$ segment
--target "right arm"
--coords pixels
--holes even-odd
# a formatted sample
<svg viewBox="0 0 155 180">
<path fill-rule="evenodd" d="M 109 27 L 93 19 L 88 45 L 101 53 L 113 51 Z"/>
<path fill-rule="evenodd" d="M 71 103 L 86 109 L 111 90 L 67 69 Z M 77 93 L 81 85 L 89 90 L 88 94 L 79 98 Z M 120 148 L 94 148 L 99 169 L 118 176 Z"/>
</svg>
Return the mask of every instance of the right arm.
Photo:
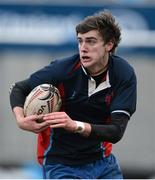
<svg viewBox="0 0 155 180">
<path fill-rule="evenodd" d="M 26 80 L 15 83 L 12 87 L 10 93 L 10 103 L 17 122 L 18 127 L 24 130 L 30 131 L 35 133 L 39 133 L 45 129 L 49 126 L 47 122 L 37 123 L 38 118 L 39 119 L 42 119 L 42 116 L 34 115 L 29 116 L 25 117 L 24 114 L 23 108 L 26 97 L 30 92 L 31 90 L 31 88 L 29 84 L 29 79 L 26 79 Z"/>
</svg>

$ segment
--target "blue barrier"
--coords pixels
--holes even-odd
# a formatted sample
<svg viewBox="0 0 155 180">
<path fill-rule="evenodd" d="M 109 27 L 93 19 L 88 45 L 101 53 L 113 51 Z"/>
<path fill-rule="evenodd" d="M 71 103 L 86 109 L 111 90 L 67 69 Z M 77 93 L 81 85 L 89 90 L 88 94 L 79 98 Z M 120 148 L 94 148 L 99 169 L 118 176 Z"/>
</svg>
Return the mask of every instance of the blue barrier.
<svg viewBox="0 0 155 180">
<path fill-rule="evenodd" d="M 77 48 L 75 29 L 76 24 L 78 24 L 85 16 L 93 14 L 104 9 L 109 9 L 117 18 L 122 28 L 122 41 L 120 45 L 120 50 L 126 50 L 130 49 L 130 51 L 134 50 L 143 52 L 146 51 L 154 52 L 155 42 L 155 23 L 154 19 L 155 11 L 155 7 L 142 7 L 109 5 L 108 4 L 97 6 L 85 6 L 63 5 L 21 5 L 15 5 L 0 5 L 0 50 L 8 48 L 14 48 L 18 49 L 22 48 L 27 49 L 32 49 L 34 48 L 50 50 L 65 50 L 67 49 L 72 50 L 76 50 Z"/>
</svg>

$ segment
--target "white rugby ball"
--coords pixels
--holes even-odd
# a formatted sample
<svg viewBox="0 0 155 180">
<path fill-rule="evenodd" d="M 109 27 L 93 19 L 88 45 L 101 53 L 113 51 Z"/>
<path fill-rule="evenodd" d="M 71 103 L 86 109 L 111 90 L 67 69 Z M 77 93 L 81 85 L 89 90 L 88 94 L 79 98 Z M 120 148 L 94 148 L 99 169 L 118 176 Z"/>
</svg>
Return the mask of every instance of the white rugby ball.
<svg viewBox="0 0 155 180">
<path fill-rule="evenodd" d="M 46 114 L 52 112 L 59 111 L 61 107 L 61 97 L 58 89 L 54 86 L 50 84 L 42 84 L 34 88 L 26 98 L 24 105 L 24 115 L 26 116 L 33 115 L 38 114 L 36 115 Z"/>
</svg>

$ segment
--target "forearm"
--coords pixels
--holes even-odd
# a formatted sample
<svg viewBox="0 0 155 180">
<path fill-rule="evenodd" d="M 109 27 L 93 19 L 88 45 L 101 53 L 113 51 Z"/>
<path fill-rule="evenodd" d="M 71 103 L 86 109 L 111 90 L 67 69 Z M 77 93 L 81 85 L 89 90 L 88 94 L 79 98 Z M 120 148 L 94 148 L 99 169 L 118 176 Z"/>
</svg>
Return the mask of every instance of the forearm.
<svg viewBox="0 0 155 180">
<path fill-rule="evenodd" d="M 17 123 L 20 123 L 21 119 L 24 118 L 24 114 L 23 109 L 22 107 L 14 107 L 13 110 L 13 112 L 17 121 Z"/>
<path fill-rule="evenodd" d="M 10 96 L 10 104 L 13 110 L 14 107 L 23 107 L 25 100 L 26 96 L 28 95 L 31 90 L 29 83 L 29 82 L 28 78 L 27 80 L 21 81 L 14 84 L 11 89 Z"/>
<path fill-rule="evenodd" d="M 118 126 L 114 125 L 99 125 L 95 124 L 83 123 L 84 124 L 84 128 L 83 131 L 79 132 L 77 132 L 77 126 L 75 129 L 75 133 L 78 133 L 82 135 L 83 136 L 88 137 L 94 139 L 100 140 L 102 141 L 106 141 L 114 143 L 118 142 L 121 138 L 121 134 Z"/>
<path fill-rule="evenodd" d="M 123 137 L 129 118 L 129 117 L 123 114 L 115 114 L 117 115 L 112 115 L 111 120 L 112 118 L 111 122 L 112 120 L 111 124 L 105 125 L 101 125 L 91 124 L 91 132 L 89 137 L 90 137 L 102 140 L 102 141 L 106 141 L 114 143 L 116 143 Z"/>
<path fill-rule="evenodd" d="M 107 141 L 112 143 L 116 143 L 117 142 L 122 138 L 122 134 L 121 134 L 118 126 L 114 125 L 91 125 L 91 130 L 90 137 L 97 139 L 100 139 L 102 141 Z"/>
<path fill-rule="evenodd" d="M 124 115 L 116 114 L 118 115 L 112 115 L 112 120 L 111 124 L 105 125 L 99 125 L 95 124 L 83 123 L 84 124 L 83 129 L 80 133 L 82 135 L 86 137 L 87 137 L 103 141 L 107 141 L 109 142 L 116 143 L 122 138 L 126 128 L 129 118 L 128 116 Z M 78 128 L 79 127 L 75 128 L 78 129 Z"/>
<path fill-rule="evenodd" d="M 25 125 L 24 120 L 24 112 L 22 107 L 14 107 L 13 110 L 14 115 L 17 123 L 18 127 L 24 130 L 28 130 L 25 128 L 24 127 L 24 123 Z"/>
</svg>

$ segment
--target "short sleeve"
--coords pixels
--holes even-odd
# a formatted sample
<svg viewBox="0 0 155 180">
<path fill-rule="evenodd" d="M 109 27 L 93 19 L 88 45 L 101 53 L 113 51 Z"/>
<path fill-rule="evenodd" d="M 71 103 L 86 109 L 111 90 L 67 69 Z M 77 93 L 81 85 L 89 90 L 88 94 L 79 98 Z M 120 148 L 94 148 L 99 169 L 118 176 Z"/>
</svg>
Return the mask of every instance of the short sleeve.
<svg viewBox="0 0 155 180">
<path fill-rule="evenodd" d="M 123 77 L 121 81 L 119 82 L 112 101 L 110 110 L 112 114 L 113 113 L 124 113 L 130 117 L 135 111 L 136 110 L 137 92 L 137 81 L 136 76 L 133 70 L 131 74 L 126 78 Z"/>
</svg>

